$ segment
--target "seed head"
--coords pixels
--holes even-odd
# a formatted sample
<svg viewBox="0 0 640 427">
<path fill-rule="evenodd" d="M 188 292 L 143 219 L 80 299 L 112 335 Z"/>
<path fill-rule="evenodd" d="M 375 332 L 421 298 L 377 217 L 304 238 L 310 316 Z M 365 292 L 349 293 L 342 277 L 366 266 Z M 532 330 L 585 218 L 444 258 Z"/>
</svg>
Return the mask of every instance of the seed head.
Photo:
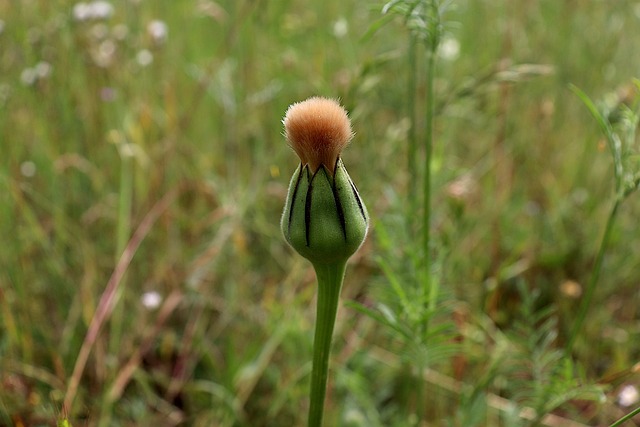
<svg viewBox="0 0 640 427">
<path fill-rule="evenodd" d="M 332 173 L 342 150 L 353 137 L 350 120 L 345 109 L 335 100 L 319 97 L 313 97 L 304 101 L 292 104 L 288 109 L 283 120 L 287 140 L 299 157 L 303 165 L 308 164 L 313 173 L 323 164 Z"/>
</svg>

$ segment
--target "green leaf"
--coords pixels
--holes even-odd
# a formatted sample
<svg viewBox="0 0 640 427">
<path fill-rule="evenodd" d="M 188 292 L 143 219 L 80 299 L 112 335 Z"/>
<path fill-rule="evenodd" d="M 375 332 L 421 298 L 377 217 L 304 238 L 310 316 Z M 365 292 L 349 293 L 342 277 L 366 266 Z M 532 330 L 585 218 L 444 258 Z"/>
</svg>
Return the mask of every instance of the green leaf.
<svg viewBox="0 0 640 427">
<path fill-rule="evenodd" d="M 362 313 L 397 332 L 409 341 L 413 340 L 413 334 L 403 325 L 398 322 L 396 317 L 392 313 L 386 306 L 387 310 L 383 313 L 369 308 L 359 303 L 353 302 L 346 302 L 345 305 Z"/>
</svg>

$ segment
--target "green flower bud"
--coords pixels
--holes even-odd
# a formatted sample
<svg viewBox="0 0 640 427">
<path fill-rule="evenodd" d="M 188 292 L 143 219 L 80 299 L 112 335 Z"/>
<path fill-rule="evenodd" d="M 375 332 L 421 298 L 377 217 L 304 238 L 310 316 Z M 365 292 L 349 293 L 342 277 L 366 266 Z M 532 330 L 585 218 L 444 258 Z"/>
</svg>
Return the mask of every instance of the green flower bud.
<svg viewBox="0 0 640 427">
<path fill-rule="evenodd" d="M 368 228 L 368 216 L 366 208 L 339 155 L 341 150 L 346 146 L 353 135 L 346 111 L 335 101 L 323 98 L 312 98 L 304 102 L 293 104 L 288 110 L 284 120 L 286 137 L 302 161 L 291 180 L 281 224 L 282 231 L 288 243 L 301 255 L 315 264 L 344 263 L 363 244 Z"/>
<path fill-rule="evenodd" d="M 347 260 L 361 245 L 365 239 L 368 227 L 368 215 L 364 204 L 361 200 L 358 192 L 341 160 L 337 159 L 333 175 L 322 165 L 312 174 L 309 166 L 301 164 L 293 175 L 290 185 L 281 225 L 286 240 L 298 253 L 313 263 L 332 263 Z"/>
</svg>

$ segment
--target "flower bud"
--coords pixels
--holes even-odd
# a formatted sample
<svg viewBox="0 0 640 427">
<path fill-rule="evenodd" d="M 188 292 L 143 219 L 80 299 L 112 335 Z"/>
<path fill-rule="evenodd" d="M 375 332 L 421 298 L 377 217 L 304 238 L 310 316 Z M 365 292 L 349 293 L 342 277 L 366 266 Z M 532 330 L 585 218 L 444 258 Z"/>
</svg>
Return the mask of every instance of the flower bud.
<svg viewBox="0 0 640 427">
<path fill-rule="evenodd" d="M 312 98 L 306 101 L 292 105 L 288 110 L 284 120 L 287 139 L 301 159 L 301 163 L 295 172 L 291 180 L 281 224 L 282 231 L 288 243 L 300 254 L 314 264 L 344 262 L 358 249 L 365 239 L 368 227 L 368 216 L 366 208 L 339 155 L 352 137 L 351 126 L 345 110 L 335 101 L 322 98 Z"/>
</svg>

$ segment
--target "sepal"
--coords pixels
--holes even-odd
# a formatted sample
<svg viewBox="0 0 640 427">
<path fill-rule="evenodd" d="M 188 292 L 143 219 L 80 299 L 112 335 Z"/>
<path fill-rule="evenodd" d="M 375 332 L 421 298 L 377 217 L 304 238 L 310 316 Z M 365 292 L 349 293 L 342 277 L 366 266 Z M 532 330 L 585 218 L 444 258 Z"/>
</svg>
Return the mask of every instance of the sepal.
<svg viewBox="0 0 640 427">
<path fill-rule="evenodd" d="M 342 161 L 338 157 L 332 175 L 323 164 L 312 174 L 308 165 L 300 165 L 294 173 L 291 180 L 281 224 L 282 231 L 286 240 L 299 254 L 308 259 L 315 265 L 346 261 L 362 245 L 367 233 L 369 220 L 366 208 Z"/>
</svg>

